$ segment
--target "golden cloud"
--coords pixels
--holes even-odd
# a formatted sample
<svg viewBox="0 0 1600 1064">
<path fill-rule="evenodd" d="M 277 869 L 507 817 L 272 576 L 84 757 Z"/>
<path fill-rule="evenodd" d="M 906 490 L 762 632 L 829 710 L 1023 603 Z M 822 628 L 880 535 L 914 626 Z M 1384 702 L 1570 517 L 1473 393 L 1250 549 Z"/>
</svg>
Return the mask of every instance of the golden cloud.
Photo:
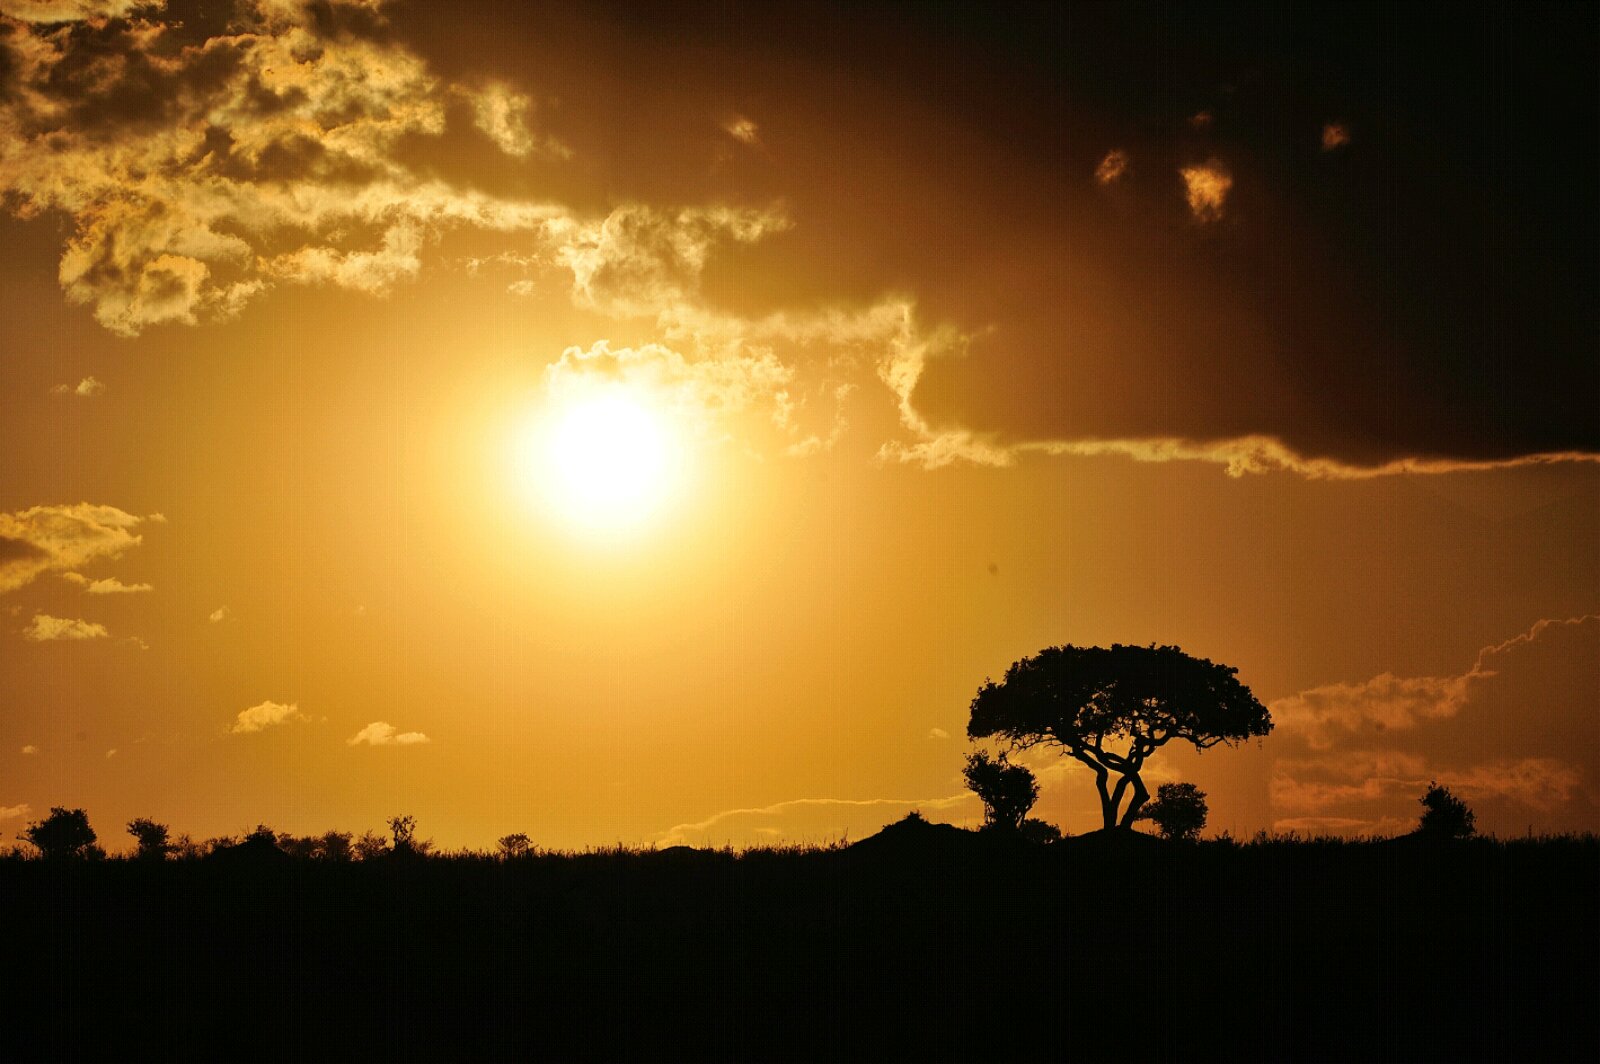
<svg viewBox="0 0 1600 1064">
<path fill-rule="evenodd" d="M 399 746 L 426 744 L 432 741 L 427 735 L 419 732 L 398 732 L 395 727 L 384 721 L 377 721 L 366 726 L 346 742 L 348 746 L 363 745 L 378 746 L 401 745 Z"/>
<path fill-rule="evenodd" d="M 134 584 L 124 584 L 114 577 L 92 580 L 76 572 L 66 572 L 61 575 L 64 580 L 82 587 L 87 593 L 99 595 L 110 594 L 126 594 L 150 592 L 154 590 L 152 585 L 146 583 Z"/>
<path fill-rule="evenodd" d="M 1233 179 L 1229 171 L 1220 161 L 1213 157 L 1202 164 L 1183 168 L 1179 171 L 1185 185 L 1187 202 L 1194 218 L 1201 223 L 1215 222 L 1223 217 L 1225 203 L 1233 184 Z"/>
<path fill-rule="evenodd" d="M 1129 157 L 1126 152 L 1120 149 L 1113 149 L 1106 154 L 1097 166 L 1095 172 L 1095 180 L 1102 185 L 1110 185 L 1122 177 L 1127 171 L 1129 164 Z"/>
<path fill-rule="evenodd" d="M 74 570 L 101 558 L 114 558 L 142 542 L 142 537 L 132 532 L 143 520 L 114 507 L 81 503 L 63 506 L 39 506 L 11 513 L 0 513 L 0 592 L 15 590 L 47 571 Z"/>
<path fill-rule="evenodd" d="M 31 641 L 78 641 L 109 637 L 109 631 L 104 625 L 80 619 L 61 618 L 42 613 L 36 613 L 31 622 L 23 631 L 24 637 Z"/>
<path fill-rule="evenodd" d="M 450 100 L 465 97 L 485 135 L 510 155 L 525 155 L 542 143 L 527 126 L 528 100 L 497 83 L 478 90 L 441 84 L 417 57 L 393 41 L 350 34 L 320 37 L 305 2 L 259 0 L 241 9 L 231 32 L 196 43 L 184 40 L 177 26 L 147 19 L 79 22 L 63 27 L 17 22 L 6 43 L 16 71 L 15 88 L 0 106 L 0 186 L 23 217 L 54 210 L 72 218 L 75 229 L 61 260 L 59 278 L 69 300 L 91 306 L 98 321 L 113 332 L 132 336 L 150 325 L 229 317 L 276 283 L 329 283 L 373 294 L 417 273 L 421 248 L 445 226 L 527 230 L 563 212 L 547 205 L 501 200 L 422 176 L 400 160 L 397 149 L 404 138 L 443 134 Z M 378 18 L 381 4 L 341 4 Z"/>
<path fill-rule="evenodd" d="M 233 734 L 247 734 L 256 733 L 271 727 L 294 721 L 302 721 L 307 719 L 299 710 L 297 703 L 285 704 L 266 701 L 239 712 L 229 732 Z"/>
</svg>

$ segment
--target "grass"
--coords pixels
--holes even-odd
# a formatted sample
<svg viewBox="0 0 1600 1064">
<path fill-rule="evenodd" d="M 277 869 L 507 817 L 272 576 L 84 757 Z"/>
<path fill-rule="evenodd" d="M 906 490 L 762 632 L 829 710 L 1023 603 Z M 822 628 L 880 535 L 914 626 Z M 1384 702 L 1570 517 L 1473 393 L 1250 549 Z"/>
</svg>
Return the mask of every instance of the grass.
<svg viewBox="0 0 1600 1064">
<path fill-rule="evenodd" d="M 366 860 L 0 861 L 0 910 L 11 915 L 3 980 L 9 1059 L 280 1059 L 1187 1060 L 1582 1060 L 1600 1047 L 1596 1015 L 1600 841 L 1592 836 L 1470 841 L 1445 845 L 1264 836 L 1180 844 L 1088 836 L 1034 847 L 953 830 L 880 835 L 878 845 L 653 851 L 616 847 L 506 859 L 473 851 Z"/>
</svg>

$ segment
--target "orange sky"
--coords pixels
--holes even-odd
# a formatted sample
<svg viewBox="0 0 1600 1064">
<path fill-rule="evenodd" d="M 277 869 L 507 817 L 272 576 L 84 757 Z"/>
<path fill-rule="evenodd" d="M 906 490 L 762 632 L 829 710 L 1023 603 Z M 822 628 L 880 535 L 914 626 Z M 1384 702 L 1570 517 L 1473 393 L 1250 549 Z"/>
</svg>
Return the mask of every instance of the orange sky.
<svg viewBox="0 0 1600 1064">
<path fill-rule="evenodd" d="M 1313 47 L 1286 88 L 1230 48 L 1196 46 L 1184 91 L 1146 97 L 1073 32 L 1133 42 L 1136 26 L 1059 26 L 1037 8 L 960 29 L 820 9 L 805 25 L 690 6 L 650 17 L 494 4 L 456 23 L 425 6 L 259 0 L 222 15 L 185 3 L 0 0 L 0 189 L 0 708 L 0 831 L 10 837 L 52 805 L 85 806 L 107 842 L 135 815 L 194 834 L 361 829 L 407 811 L 443 846 L 483 846 L 514 830 L 545 846 L 857 838 L 912 808 L 963 824 L 981 819 L 960 783 L 967 705 L 982 680 L 1046 645 L 1162 642 L 1236 666 L 1279 724 L 1259 747 L 1162 754 L 1148 779 L 1192 778 L 1210 793 L 1213 830 L 1403 831 L 1428 780 L 1449 783 L 1495 832 L 1600 828 L 1600 477 L 1592 309 L 1564 292 L 1593 293 L 1593 123 L 1546 194 L 1574 210 L 1555 237 L 1544 206 L 1510 198 L 1522 171 L 1431 191 L 1423 175 L 1456 159 L 1415 147 L 1404 85 L 1379 102 L 1318 74 L 1350 41 Z M 572 500 L 617 469 L 550 457 L 542 436 L 595 396 L 620 394 L 643 413 L 641 453 L 660 443 L 679 472 L 650 508 L 626 498 L 598 518 Z M 1088 773 L 1038 757 L 1044 817 L 1083 831 L 1100 815 Z M 1522 243 L 1475 231 L 1423 263 L 1393 243 L 1474 213 L 1503 202 Z M 1569 254 L 1578 280 L 1554 291 L 1518 280 L 1521 248 L 1553 270 Z M 603 451 L 632 429 L 605 420 L 578 447 Z M 1035 100 L 1054 117 L 1044 134 L 1003 101 Z M 964 95 L 942 59 L 970 47 Z M 1527 47 L 1562 48 L 1549 26 L 1530 25 Z M 1401 223 L 1373 190 L 1419 204 Z M 1522 136 L 1513 112 L 1481 131 Z"/>
</svg>

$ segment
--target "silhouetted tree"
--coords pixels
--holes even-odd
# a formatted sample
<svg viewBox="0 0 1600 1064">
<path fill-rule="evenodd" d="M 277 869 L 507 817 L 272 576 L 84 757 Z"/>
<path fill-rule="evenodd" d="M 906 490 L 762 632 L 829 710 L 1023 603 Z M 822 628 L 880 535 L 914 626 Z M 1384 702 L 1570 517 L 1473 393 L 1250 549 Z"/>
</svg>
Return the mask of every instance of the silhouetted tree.
<svg viewBox="0 0 1600 1064">
<path fill-rule="evenodd" d="M 316 854 L 319 859 L 336 862 L 349 862 L 353 857 L 352 835 L 346 832 L 328 831 L 320 838 Z"/>
<path fill-rule="evenodd" d="M 30 824 L 22 836 L 47 859 L 68 859 L 93 857 L 102 855 L 96 846 L 97 836 L 90 824 L 85 810 L 52 807 L 48 816 L 41 821 Z"/>
<path fill-rule="evenodd" d="M 381 835 L 369 830 L 363 833 L 353 844 L 353 849 L 357 858 L 363 861 L 376 859 L 390 853 L 389 843 Z"/>
<path fill-rule="evenodd" d="M 388 823 L 393 838 L 392 851 L 395 855 L 408 856 L 423 856 L 431 850 L 433 845 L 432 840 L 418 840 L 415 835 L 417 823 L 416 818 L 410 815 L 390 817 Z"/>
<path fill-rule="evenodd" d="M 1037 798 L 1039 789 L 1033 773 L 1024 766 L 1010 764 L 1005 754 L 993 759 L 987 751 L 978 751 L 968 756 L 963 774 L 968 787 L 979 797 L 985 807 L 985 828 L 1015 831 L 1020 827 Z"/>
<path fill-rule="evenodd" d="M 1172 782 L 1160 784 L 1155 799 L 1138 814 L 1138 818 L 1154 821 L 1162 837 L 1173 840 L 1190 841 L 1197 839 L 1205 825 L 1209 811 L 1205 793 L 1192 783 Z"/>
<path fill-rule="evenodd" d="M 1456 796 L 1447 788 L 1432 780 L 1419 802 L 1424 808 L 1417 831 L 1421 835 L 1433 838 L 1467 838 L 1475 833 L 1475 815 L 1461 798 Z"/>
<path fill-rule="evenodd" d="M 1238 679 L 1234 668 L 1191 657 L 1174 646 L 1130 646 L 1118 644 L 1109 648 L 1051 647 L 1011 665 L 1001 683 L 985 681 L 972 702 L 968 733 L 973 740 L 1001 736 L 1016 750 L 1043 744 L 1056 745 L 1095 772 L 1105 828 L 1130 828 L 1149 795 L 1139 773 L 1153 751 L 1176 739 L 1203 749 L 1267 734 L 1273 725 L 1267 710 Z M 1133 795 L 1125 811 L 1120 807 L 1130 788 Z M 1118 777 L 1114 787 L 1107 782 L 1114 772 Z"/>
<path fill-rule="evenodd" d="M 512 833 L 497 839 L 497 848 L 500 856 L 505 859 L 513 859 L 527 856 L 531 850 L 531 841 L 525 833 Z"/>
<path fill-rule="evenodd" d="M 137 847 L 135 857 L 140 860 L 159 861 L 165 860 L 173 848 L 169 840 L 169 830 L 167 826 L 147 818 L 135 818 L 126 825 L 127 833 L 135 839 Z"/>
</svg>

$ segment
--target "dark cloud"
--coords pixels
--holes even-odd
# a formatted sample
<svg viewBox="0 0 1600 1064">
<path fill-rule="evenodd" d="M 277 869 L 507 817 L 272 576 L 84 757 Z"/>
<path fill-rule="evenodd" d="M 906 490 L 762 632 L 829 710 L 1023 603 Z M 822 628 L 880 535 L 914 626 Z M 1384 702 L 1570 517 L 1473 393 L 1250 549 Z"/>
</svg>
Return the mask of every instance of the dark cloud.
<svg viewBox="0 0 1600 1064">
<path fill-rule="evenodd" d="M 575 152 L 563 179 L 618 200 L 762 202 L 781 195 L 794 227 L 707 264 L 706 291 L 739 312 L 910 292 L 924 321 L 948 322 L 972 335 L 965 358 L 933 358 L 916 386 L 916 403 L 932 427 L 959 426 L 1006 442 L 1270 437 L 1297 455 L 1368 467 L 1401 458 L 1481 460 L 1600 449 L 1598 273 L 1596 21 L 1583 7 L 1557 5 L 1407 6 L 940 5 L 605 5 L 556 9 L 486 2 L 464 19 L 457 8 L 411 3 L 395 9 L 394 25 L 438 69 L 457 75 L 486 69 L 555 100 L 550 126 Z M 1232 179 L 1219 208 L 1196 220 L 1182 174 L 1215 164 Z M 735 112 L 760 126 L 763 152 L 728 154 L 720 121 Z M 1130 162 L 1114 184 L 1093 177 L 1112 150 Z M 1325 152 L 1328 117 L 1361 135 Z"/>
</svg>

